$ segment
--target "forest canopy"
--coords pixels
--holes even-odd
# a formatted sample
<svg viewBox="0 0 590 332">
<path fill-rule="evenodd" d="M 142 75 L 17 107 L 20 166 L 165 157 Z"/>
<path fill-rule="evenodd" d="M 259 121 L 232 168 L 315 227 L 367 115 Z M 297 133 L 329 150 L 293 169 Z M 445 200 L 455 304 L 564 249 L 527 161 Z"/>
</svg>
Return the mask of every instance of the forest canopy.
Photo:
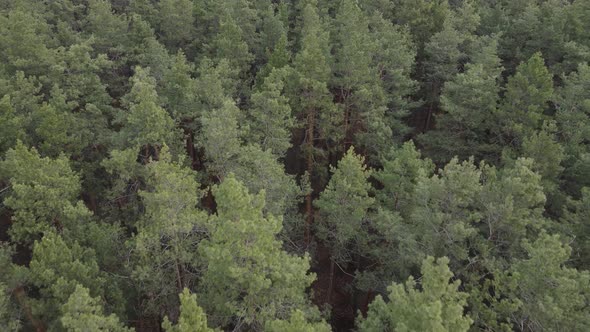
<svg viewBox="0 0 590 332">
<path fill-rule="evenodd" d="M 0 5 L 0 331 L 165 331 L 169 332 L 254 331 L 282 332 L 375 331 L 590 331 L 590 0 L 1 0 Z"/>
</svg>

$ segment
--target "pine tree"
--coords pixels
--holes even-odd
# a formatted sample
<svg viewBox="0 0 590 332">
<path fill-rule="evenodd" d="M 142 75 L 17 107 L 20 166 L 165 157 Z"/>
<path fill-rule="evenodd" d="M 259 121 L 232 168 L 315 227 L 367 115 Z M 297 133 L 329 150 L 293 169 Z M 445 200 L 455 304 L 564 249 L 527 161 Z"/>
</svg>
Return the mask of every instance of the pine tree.
<svg viewBox="0 0 590 332">
<path fill-rule="evenodd" d="M 284 83 L 290 72 L 286 69 L 277 68 L 272 70 L 261 85 L 260 89 L 252 94 L 251 99 L 251 108 L 249 111 L 249 142 L 259 144 L 263 150 L 269 149 L 278 157 L 284 157 L 287 149 L 291 147 L 291 137 L 290 133 L 294 126 L 294 121 L 288 99 L 284 94 Z"/>
<path fill-rule="evenodd" d="M 443 24 L 449 12 L 448 0 L 411 1 L 397 0 L 391 4 L 392 8 L 392 19 L 398 25 L 406 25 L 409 27 L 416 44 L 421 50 L 432 36 L 443 29 Z"/>
<path fill-rule="evenodd" d="M 413 229 L 410 219 L 415 208 L 414 195 L 418 182 L 433 175 L 434 164 L 428 159 L 423 159 L 413 143 L 409 141 L 402 146 L 393 148 L 383 156 L 381 162 L 383 169 L 375 172 L 372 177 L 371 182 L 376 181 L 375 187 L 380 189 L 371 188 L 371 193 L 374 194 L 376 203 L 366 216 L 368 228 L 367 233 L 367 240 L 361 248 L 363 259 L 369 262 L 360 267 L 356 274 L 355 284 L 360 289 L 366 291 L 367 305 L 372 293 L 385 291 L 392 278 L 406 279 L 418 264 L 423 256 L 422 249 L 417 241 L 421 234 Z"/>
<path fill-rule="evenodd" d="M 17 140 L 23 140 L 25 136 L 23 125 L 24 119 L 16 113 L 13 106 L 12 107 L 10 96 L 6 94 L 0 101 L 0 154 L 4 155 L 5 152 L 16 144 Z"/>
<path fill-rule="evenodd" d="M 20 142 L 6 153 L 5 160 L 0 163 L 1 173 L 5 175 L 11 185 L 12 191 L 11 195 L 4 200 L 4 204 L 14 211 L 10 232 L 12 241 L 29 246 L 41 234 L 56 232 L 71 232 L 75 235 L 81 230 L 81 226 L 89 219 L 91 213 L 78 198 L 80 194 L 80 181 L 78 176 L 70 167 L 68 159 L 62 155 L 56 159 L 41 158 L 35 149 L 29 149 Z"/>
<path fill-rule="evenodd" d="M 404 216 L 408 216 L 413 207 L 412 197 L 414 192 L 415 187 L 420 180 L 431 176 L 434 170 L 434 165 L 429 159 L 422 159 L 421 154 L 417 149 L 412 141 L 408 141 L 400 147 L 391 149 L 383 158 L 381 162 L 383 166 L 382 170 L 375 172 L 374 177 L 382 186 L 382 189 L 378 190 L 376 196 L 380 207 L 388 209 L 392 211 L 400 211 Z"/>
<path fill-rule="evenodd" d="M 331 75 L 329 63 L 330 59 L 328 46 L 329 41 L 328 36 L 317 12 L 317 4 L 313 1 L 305 6 L 302 15 L 301 50 L 295 55 L 294 66 L 296 80 L 291 88 L 290 99 L 294 111 L 299 122 L 304 129 L 302 140 L 304 143 L 300 146 L 305 162 L 305 168 L 312 181 L 318 179 L 320 169 L 320 160 L 325 160 L 326 156 L 320 143 L 331 144 L 337 143 L 342 137 L 335 129 L 336 124 L 341 123 L 341 119 L 332 102 L 332 96 L 328 90 L 327 83 Z M 306 215 L 305 238 L 308 244 L 311 236 L 310 231 L 313 219 L 312 190 L 306 195 Z M 329 137 L 332 141 L 327 141 Z"/>
<path fill-rule="evenodd" d="M 494 161 L 499 160 L 500 150 L 491 133 L 497 131 L 496 123 L 500 121 L 497 110 L 498 104 L 499 83 L 501 71 L 500 60 L 496 55 L 496 41 L 492 40 L 489 45 L 485 45 L 482 50 L 474 55 L 474 62 L 466 65 L 464 73 L 459 73 L 452 79 L 444 84 L 440 98 L 441 108 L 446 112 L 436 116 L 436 130 L 430 131 L 423 135 L 420 140 L 425 143 L 429 155 L 437 162 L 446 162 L 456 155 L 462 160 L 474 155 L 478 159 L 484 159 Z"/>
<path fill-rule="evenodd" d="M 553 92 L 553 84 L 552 77 L 545 65 L 540 53 L 536 53 L 527 61 L 522 63 L 518 66 L 516 74 L 508 80 L 504 101 L 501 107 L 502 115 L 504 119 L 504 132 L 506 144 L 519 146 L 525 136 L 529 135 L 535 130 L 540 129 L 544 118 L 544 112 L 547 106 L 547 102 L 551 99 Z"/>
<path fill-rule="evenodd" d="M 56 157 L 64 152 L 69 155 L 78 155 L 83 148 L 83 144 L 80 135 L 83 130 L 75 130 L 80 128 L 75 128 L 82 123 L 76 119 L 75 116 L 66 109 L 65 100 L 59 97 L 54 99 L 61 99 L 62 102 L 47 104 L 43 104 L 38 111 L 33 114 L 33 120 L 36 124 L 34 131 L 35 136 L 34 139 L 41 155 L 53 157 Z M 58 94 L 62 91 L 53 90 Z"/>
<path fill-rule="evenodd" d="M 16 8 L 6 13 L 5 12 L 0 15 L 0 26 L 4 27 L 0 33 L 0 60 L 2 61 L 4 69 L 9 75 L 13 75 L 18 71 L 23 71 L 27 76 L 32 75 L 40 77 L 52 72 L 52 66 L 56 64 L 55 57 L 55 50 L 51 48 L 53 46 L 51 35 L 51 27 L 41 15 L 37 12 L 28 10 L 25 8 Z"/>
<path fill-rule="evenodd" d="M 63 314 L 60 320 L 62 325 L 67 331 L 76 332 L 81 332 L 90 330 L 95 331 L 124 332 L 130 332 L 134 330 L 124 327 L 116 315 L 112 314 L 107 316 L 103 312 L 102 306 L 97 298 L 91 297 L 88 289 L 80 285 L 76 285 L 75 291 L 69 297 L 66 303 L 63 304 L 62 309 Z"/>
<path fill-rule="evenodd" d="M 68 111 L 84 108 L 86 105 L 91 104 L 102 109 L 109 110 L 112 101 L 106 90 L 106 87 L 101 80 L 100 75 L 102 72 L 110 68 L 112 64 L 104 54 L 93 55 L 94 43 L 93 38 L 89 40 L 72 45 L 57 54 L 56 59 L 63 67 L 58 70 L 53 71 L 48 78 L 52 83 L 52 89 L 59 88 L 63 94 L 63 97 L 70 108 L 66 110 Z"/>
<path fill-rule="evenodd" d="M 516 279 L 514 293 L 509 296 L 516 296 L 521 304 L 518 310 L 512 317 L 513 324 L 523 331 L 544 329 L 551 330 L 584 330 L 589 328 L 590 323 L 587 305 L 590 295 L 590 274 L 586 271 L 578 271 L 564 265 L 570 256 L 571 248 L 561 243 L 559 236 L 543 234 L 533 242 L 527 240 L 522 244 L 528 254 L 527 258 L 515 262 L 510 270 L 511 278 Z"/>
<path fill-rule="evenodd" d="M 432 37 L 424 47 L 424 52 L 425 56 L 424 63 L 424 78 L 425 84 L 423 87 L 427 110 L 425 129 L 430 128 L 431 118 L 433 113 L 438 106 L 440 93 L 444 83 L 450 80 L 459 71 L 459 63 L 465 56 L 460 47 L 465 37 L 455 28 L 451 19 L 447 18 L 444 22 L 444 29 L 436 33 Z"/>
<path fill-rule="evenodd" d="M 287 47 L 288 19 L 285 20 L 287 5 L 286 3 L 273 4 L 267 0 L 259 0 L 254 2 L 257 8 L 258 17 L 258 24 L 260 45 L 256 55 L 258 68 L 262 60 L 267 64 L 262 67 L 256 75 L 256 81 L 265 76 L 265 72 L 259 73 L 265 67 L 272 67 L 266 69 L 266 74 L 273 68 L 281 67 L 289 61 L 290 53 Z M 283 65 L 279 64 L 283 61 L 285 61 Z"/>
<path fill-rule="evenodd" d="M 158 9 L 160 22 L 159 27 L 161 39 L 164 45 L 166 45 L 169 50 L 175 51 L 181 49 L 187 50 L 190 41 L 194 33 L 193 1 L 188 0 L 163 0 L 159 2 L 159 7 Z"/>
<path fill-rule="evenodd" d="M 222 106 L 228 98 L 235 98 L 238 83 L 232 77 L 230 63 L 226 60 L 222 60 L 216 64 L 208 58 L 204 58 L 201 62 L 197 71 L 199 75 L 196 79 L 196 90 L 198 102 L 198 110 L 197 115 L 201 116 L 205 113 Z"/>
<path fill-rule="evenodd" d="M 161 327 L 167 332 L 212 332 L 214 331 L 207 326 L 207 318 L 202 308 L 198 306 L 196 295 L 192 293 L 185 287 L 180 295 L 180 316 L 176 325 L 173 325 L 167 317 L 165 317 Z"/>
<path fill-rule="evenodd" d="M 230 64 L 231 72 L 231 76 L 238 84 L 238 91 L 240 95 L 247 95 L 249 87 L 251 83 L 248 74 L 254 57 L 250 51 L 249 45 L 245 38 L 246 33 L 243 30 L 244 27 L 239 25 L 229 11 L 229 9 L 225 9 L 223 14 L 219 18 L 219 29 L 209 45 L 210 57 L 217 63 L 225 59 Z"/>
<path fill-rule="evenodd" d="M 370 36 L 368 19 L 353 0 L 342 1 L 338 8 L 334 22 L 335 28 L 333 49 L 335 54 L 332 73 L 331 90 L 335 92 L 335 96 L 343 116 L 343 121 L 339 136 L 343 137 L 342 150 L 346 150 L 353 143 L 371 157 L 378 156 L 390 142 L 392 138 L 392 133 L 385 118 L 386 106 L 386 97 L 377 75 L 377 70 L 372 64 L 372 53 L 376 46 Z"/>
<path fill-rule="evenodd" d="M 129 0 L 129 6 L 128 11 L 133 15 L 137 15 L 142 17 L 153 28 L 157 27 L 158 19 L 157 7 L 155 5 L 152 0 Z"/>
<path fill-rule="evenodd" d="M 52 329 L 59 329 L 61 324 L 60 317 L 60 306 L 66 303 L 72 294 L 76 291 L 77 287 L 82 286 L 88 289 L 92 297 L 103 297 L 110 294 L 105 293 L 107 278 L 100 270 L 93 250 L 81 246 L 75 242 L 69 244 L 59 235 L 52 233 L 46 233 L 42 240 L 35 243 L 28 273 L 28 279 L 32 285 L 39 289 L 40 299 L 31 299 L 33 314 Z"/>
<path fill-rule="evenodd" d="M 590 267 L 590 256 L 588 255 L 590 246 L 590 225 L 588 225 L 587 221 L 590 217 L 590 187 L 584 187 L 581 191 L 581 197 L 577 200 L 570 199 L 567 203 L 563 218 L 563 222 L 569 226 L 571 235 L 573 235 L 573 240 L 572 244 L 573 253 L 571 259 L 575 261 L 575 266 L 580 269 L 588 270 Z"/>
<path fill-rule="evenodd" d="M 237 179 L 241 181 L 250 191 L 255 192 L 265 189 L 267 193 L 265 211 L 269 211 L 278 216 L 282 216 L 286 210 L 291 208 L 297 195 L 297 189 L 291 176 L 286 175 L 283 166 L 278 162 L 277 157 L 270 149 L 264 150 L 256 143 L 244 145 L 241 140 L 247 133 L 245 129 L 239 126 L 239 122 L 244 122 L 240 117 L 240 111 L 232 101 L 226 99 L 225 103 L 220 109 L 207 112 L 202 116 L 199 140 L 206 159 L 205 165 L 209 174 L 221 182 L 229 173 L 234 173 Z M 260 121 L 266 120 L 263 116 Z M 275 129 L 281 129 L 278 125 Z"/>
<path fill-rule="evenodd" d="M 415 278 L 410 277 L 404 285 L 393 283 L 389 288 L 389 300 L 387 304 L 380 295 L 370 304 L 366 319 L 359 318 L 358 331 L 385 331 L 390 330 L 413 331 L 468 331 L 473 321 L 470 317 L 464 315 L 464 309 L 468 295 L 459 291 L 460 281 L 448 282 L 454 277 L 447 265 L 449 260 L 444 257 L 437 260 L 429 256 L 422 264 L 422 277 L 420 281 L 421 289 L 417 289 Z"/>
<path fill-rule="evenodd" d="M 308 257 L 295 257 L 281 250 L 281 243 L 275 238 L 281 227 L 281 219 L 269 214 L 263 216 L 264 200 L 264 192 L 254 195 L 249 194 L 244 186 L 237 181 L 231 174 L 218 186 L 213 189 L 217 205 L 217 212 L 211 219 L 211 237 L 200 245 L 200 250 L 206 263 L 206 267 L 201 284 L 201 299 L 214 324 L 224 326 L 231 324 L 239 329 L 260 330 L 267 321 L 287 318 L 292 310 L 299 309 L 306 311 L 310 310 L 305 290 L 314 279 L 314 274 L 308 274 L 309 264 Z"/>
<path fill-rule="evenodd" d="M 145 310 L 152 311 L 156 309 L 156 314 L 176 309 L 177 294 L 187 287 L 193 286 L 196 282 L 196 278 L 190 271 L 197 269 L 198 261 L 195 253 L 206 229 L 206 214 L 196 208 L 200 198 L 199 187 L 192 170 L 182 167 L 179 163 L 173 162 L 167 149 L 163 149 L 159 161 L 148 164 L 147 188 L 138 192 L 145 210 L 137 225 L 137 235 L 133 237 L 129 244 L 133 248 L 132 265 L 132 277 L 137 283 L 139 292 L 149 295 L 145 303 Z"/>
<path fill-rule="evenodd" d="M 257 72 L 256 79 L 256 84 L 259 88 L 274 69 L 280 69 L 289 65 L 291 58 L 291 54 L 288 48 L 288 44 L 287 33 L 283 31 L 283 32 L 277 41 L 274 45 L 272 51 L 268 50 L 266 52 L 271 54 L 268 57 L 268 62 Z"/>
<path fill-rule="evenodd" d="M 589 178 L 584 174 L 590 174 L 590 165 L 588 161 L 590 158 L 590 148 L 582 142 L 590 140 L 590 67 L 586 64 L 580 64 L 577 71 L 563 78 L 564 82 L 562 87 L 557 90 L 554 99 L 557 108 L 555 118 L 558 127 L 557 138 L 563 147 L 564 151 L 564 159 L 563 164 L 565 169 L 562 178 L 566 181 L 562 186 L 563 191 L 575 197 L 579 195 L 580 189 L 585 186 L 590 186 Z"/>
<path fill-rule="evenodd" d="M 214 176 L 221 180 L 235 168 L 235 159 L 239 152 L 241 141 L 241 132 L 238 126 L 238 118 L 240 111 L 232 100 L 226 99 L 220 108 L 209 110 L 201 116 L 201 123 L 200 136 L 198 142 L 203 149 L 207 164 L 208 171 Z"/>
<path fill-rule="evenodd" d="M 128 23 L 125 17 L 113 13 L 113 9 L 110 1 L 102 0 L 92 0 L 88 2 L 88 12 L 85 18 L 85 26 L 84 31 L 92 34 L 95 39 L 93 50 L 96 54 L 119 53 L 123 52 L 123 48 L 127 42 Z"/>
<path fill-rule="evenodd" d="M 296 310 L 291 314 L 290 320 L 277 320 L 268 322 L 265 326 L 265 331 L 272 332 L 327 332 L 331 331 L 330 327 L 325 321 L 315 322 L 310 322 L 306 319 L 305 315 L 302 311 Z"/>
<path fill-rule="evenodd" d="M 134 75 L 131 79 L 133 86 L 126 99 L 129 104 L 129 112 L 123 115 L 121 121 L 124 126 L 118 135 L 119 145 L 125 148 L 144 148 L 143 157 L 147 159 L 151 155 L 149 148 L 155 148 L 155 157 L 157 158 L 158 151 L 163 144 L 175 147 L 176 140 L 178 135 L 174 126 L 174 121 L 169 115 L 160 105 L 159 99 L 157 94 L 155 81 L 150 75 L 150 71 L 137 66 Z"/>
<path fill-rule="evenodd" d="M 523 156 L 535 160 L 533 170 L 542 176 L 542 184 L 545 192 L 548 196 L 548 211 L 561 211 L 564 200 L 562 196 L 558 191 L 561 174 L 563 170 L 561 164 L 564 157 L 564 149 L 556 140 L 557 127 L 554 121 L 544 123 L 542 129 L 525 138 L 522 146 Z"/>
<path fill-rule="evenodd" d="M 364 164 L 364 158 L 355 154 L 352 146 L 334 169 L 332 167 L 332 176 L 326 188 L 314 203 L 317 210 L 316 236 L 330 249 L 330 282 L 327 293 L 327 302 L 331 300 L 334 278 L 334 269 L 336 264 L 341 265 L 353 263 L 358 268 L 358 261 L 363 248 L 368 241 L 369 233 L 367 229 L 366 216 L 368 209 L 374 204 L 374 199 L 369 196 L 370 185 L 368 179 L 370 172 Z"/>
<path fill-rule="evenodd" d="M 363 220 L 368 210 L 374 202 L 373 198 L 369 197 L 369 191 L 371 187 L 368 181 L 371 171 L 366 168 L 363 157 L 356 155 L 352 146 L 339 162 L 337 167 L 332 167 L 332 176 L 326 188 L 314 203 L 318 209 L 317 237 L 323 241 L 331 248 L 332 259 L 338 263 L 346 263 L 351 261 L 354 256 L 356 242 L 363 242 L 362 238 L 366 235 L 363 229 Z"/>
<path fill-rule="evenodd" d="M 472 159 L 460 163 L 457 158 L 453 158 L 443 169 L 439 170 L 438 174 L 431 177 L 424 177 L 418 180 L 413 195 L 413 209 L 407 221 L 416 237 L 421 248 L 428 255 L 446 256 L 450 259 L 451 267 L 455 268 L 461 265 L 460 262 L 468 258 L 470 250 L 469 243 L 476 236 L 477 232 L 475 225 L 481 216 L 475 207 L 482 188 L 480 181 L 482 171 L 475 166 Z"/>
<path fill-rule="evenodd" d="M 236 166 L 231 170 L 239 181 L 243 183 L 251 192 L 257 192 L 264 190 L 266 194 L 264 211 L 277 216 L 286 216 L 287 213 L 296 210 L 296 205 L 299 201 L 300 191 L 295 182 L 293 176 L 285 173 L 285 167 L 277 160 L 277 156 L 272 154 L 270 150 L 263 151 L 258 145 L 249 145 L 241 147 L 236 160 Z"/>
<path fill-rule="evenodd" d="M 194 70 L 194 65 L 188 61 L 185 55 L 182 51 L 178 51 L 170 68 L 165 72 L 159 97 L 165 101 L 166 108 L 179 127 L 187 128 L 194 128 L 198 109 L 195 104 L 197 100 L 196 82 L 192 77 Z"/>
<path fill-rule="evenodd" d="M 0 283 L 0 328 L 5 331 L 18 331 L 21 327 L 21 323 L 14 307 L 10 300 L 10 295 L 7 289 L 5 284 Z"/>
<path fill-rule="evenodd" d="M 369 32 L 374 41 L 376 51 L 372 52 L 373 64 L 380 79 L 387 103 L 388 109 L 386 113 L 387 123 L 391 129 L 394 137 L 398 140 L 405 136 L 410 130 L 401 120 L 409 114 L 410 108 L 415 105 L 410 99 L 411 95 L 416 92 L 417 84 L 410 76 L 414 68 L 416 53 L 416 45 L 412 42 L 410 33 L 407 29 L 394 25 L 389 21 L 382 17 L 380 13 L 376 13 L 369 17 Z"/>
<path fill-rule="evenodd" d="M 541 176 L 534 171 L 534 161 L 530 159 L 519 158 L 512 165 L 508 165 L 500 170 L 480 167 L 486 180 L 481 197 L 481 202 L 483 206 L 482 227 L 480 231 L 493 250 L 487 253 L 490 257 L 494 256 L 498 258 L 508 259 L 512 257 L 519 257 L 522 253 L 520 246 L 521 241 L 526 238 L 533 238 L 542 229 L 548 227 L 547 220 L 543 217 L 546 200 Z"/>
</svg>

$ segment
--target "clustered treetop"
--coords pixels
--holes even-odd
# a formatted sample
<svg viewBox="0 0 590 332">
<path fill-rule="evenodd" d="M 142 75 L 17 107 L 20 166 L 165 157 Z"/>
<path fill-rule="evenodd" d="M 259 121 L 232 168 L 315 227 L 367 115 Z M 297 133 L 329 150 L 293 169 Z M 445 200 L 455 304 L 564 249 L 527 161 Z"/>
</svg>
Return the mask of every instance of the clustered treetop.
<svg viewBox="0 0 590 332">
<path fill-rule="evenodd" d="M 498 0 L 230 0 L 3 0 L 0 4 L 0 331 L 296 331 L 590 331 L 590 18 L 589 0 Z"/>
</svg>

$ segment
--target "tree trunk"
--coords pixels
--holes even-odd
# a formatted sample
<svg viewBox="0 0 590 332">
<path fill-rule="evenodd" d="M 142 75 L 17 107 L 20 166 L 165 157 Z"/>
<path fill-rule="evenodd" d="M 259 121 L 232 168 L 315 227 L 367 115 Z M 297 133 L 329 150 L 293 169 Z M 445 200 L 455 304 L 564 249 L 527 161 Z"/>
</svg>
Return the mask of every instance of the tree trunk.
<svg viewBox="0 0 590 332">
<path fill-rule="evenodd" d="M 330 304 L 333 288 L 334 274 L 335 264 L 333 259 L 331 257 L 330 260 L 330 271 L 329 284 L 326 302 Z"/>
<path fill-rule="evenodd" d="M 430 103 L 429 107 L 425 124 L 423 131 L 424 132 L 428 131 L 428 130 L 430 126 L 431 119 L 433 106 L 433 102 L 430 102 Z"/>
<path fill-rule="evenodd" d="M 32 311 L 28 303 L 27 305 L 25 292 L 23 287 L 19 285 L 13 292 L 14 295 L 18 303 L 25 313 L 26 317 L 34 328 L 36 332 L 45 332 L 46 330 L 43 324 L 33 316 Z"/>
<path fill-rule="evenodd" d="M 196 153 L 193 141 L 193 134 L 191 130 L 189 130 L 187 134 L 186 144 L 186 148 L 189 155 L 191 159 L 191 163 L 192 169 L 197 170 L 198 162 L 196 155 Z"/>
<path fill-rule="evenodd" d="M 179 292 L 180 293 L 183 291 L 184 287 L 182 278 L 181 273 L 181 268 L 177 258 L 175 261 L 175 267 L 177 279 L 177 283 Z"/>
<path fill-rule="evenodd" d="M 307 137 L 307 146 L 308 144 L 306 159 L 306 167 L 311 185 L 312 174 L 314 165 L 313 160 L 314 139 L 315 119 L 315 110 L 310 109 L 308 114 Z M 311 239 L 311 225 L 313 221 L 313 211 L 312 200 L 313 186 L 307 194 L 305 199 L 306 203 L 306 213 L 305 232 L 304 236 L 306 245 L 309 246 Z"/>
<path fill-rule="evenodd" d="M 372 290 L 370 288 L 367 292 L 364 305 L 363 306 L 361 309 L 362 314 L 366 317 L 366 313 L 368 312 L 368 306 L 369 306 L 372 294 Z"/>
</svg>

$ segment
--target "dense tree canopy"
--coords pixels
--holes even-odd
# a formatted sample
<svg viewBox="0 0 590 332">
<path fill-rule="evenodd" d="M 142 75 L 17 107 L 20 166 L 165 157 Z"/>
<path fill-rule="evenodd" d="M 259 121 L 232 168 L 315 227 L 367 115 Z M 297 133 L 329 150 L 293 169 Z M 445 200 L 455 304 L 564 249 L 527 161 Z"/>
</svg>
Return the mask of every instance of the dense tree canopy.
<svg viewBox="0 0 590 332">
<path fill-rule="evenodd" d="M 0 0 L 0 331 L 417 331 L 590 331 L 590 2 L 586 0 L 230 0 Z"/>
</svg>

